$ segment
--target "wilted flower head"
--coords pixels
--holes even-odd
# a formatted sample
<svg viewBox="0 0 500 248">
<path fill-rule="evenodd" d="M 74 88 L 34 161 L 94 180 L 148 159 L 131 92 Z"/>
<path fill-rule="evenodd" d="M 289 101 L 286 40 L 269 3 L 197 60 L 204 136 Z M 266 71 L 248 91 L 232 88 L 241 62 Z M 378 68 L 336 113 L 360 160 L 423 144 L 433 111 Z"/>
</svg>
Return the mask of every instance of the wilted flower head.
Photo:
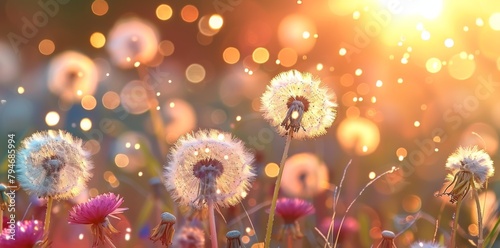
<svg viewBox="0 0 500 248">
<path fill-rule="evenodd" d="M 241 243 L 241 234 L 240 232 L 236 230 L 228 231 L 226 235 L 227 243 L 226 247 L 229 248 L 240 248 L 242 244 Z"/>
<path fill-rule="evenodd" d="M 15 237 L 13 237 L 10 228 L 4 228 L 1 234 L 0 239 L 0 247 L 5 248 L 30 248 L 35 247 L 36 243 L 42 240 L 43 232 L 43 222 L 36 220 L 32 220 L 24 221 L 18 221 L 15 226 Z"/>
<path fill-rule="evenodd" d="M 293 137 L 298 139 L 311 138 L 325 134 L 327 128 L 331 126 L 336 116 L 336 103 L 332 102 L 333 96 L 329 94 L 326 88 L 320 87 L 320 80 L 314 79 L 310 73 L 302 73 L 295 70 L 290 71 L 281 73 L 272 79 L 261 99 L 262 106 L 261 108 L 264 118 L 277 128 L 279 134 L 286 135 L 290 132 L 292 132 Z"/>
<path fill-rule="evenodd" d="M 173 247 L 180 248 L 201 248 L 205 247 L 205 235 L 202 229 L 196 225 L 184 225 L 179 232 L 175 235 L 173 243 Z"/>
<path fill-rule="evenodd" d="M 79 194 L 81 190 L 85 188 L 86 184 L 92 175 L 89 171 L 94 167 L 89 160 L 89 153 L 83 150 L 81 140 L 62 130 L 56 131 L 50 130 L 48 131 L 36 133 L 22 142 L 23 148 L 18 152 L 16 167 L 17 179 L 24 190 L 39 197 L 52 197 L 55 199 L 67 199 Z"/>
<path fill-rule="evenodd" d="M 91 224 L 91 227 L 94 238 L 93 247 L 97 247 L 101 243 L 111 244 L 110 235 L 118 232 L 111 224 L 108 217 L 119 219 L 115 214 L 120 214 L 129 208 L 118 208 L 123 202 L 123 198 L 112 193 L 98 195 L 94 198 L 88 200 L 87 202 L 79 204 L 73 207 L 68 218 L 69 223 L 74 224 Z"/>
<path fill-rule="evenodd" d="M 181 205 L 189 205 L 195 207 L 203 207 L 210 199 L 219 206 L 228 206 L 237 204 L 246 194 L 252 180 L 255 175 L 251 166 L 253 159 L 252 154 L 247 151 L 241 141 L 232 138 L 230 134 L 214 130 L 202 130 L 193 134 L 189 134 L 179 139 L 170 153 L 170 161 L 165 171 L 164 175 L 166 179 L 166 186 L 172 193 L 172 197 L 180 202 Z"/>
<path fill-rule="evenodd" d="M 446 247 L 439 244 L 431 242 L 416 242 L 412 244 L 411 244 L 410 248 L 444 248 Z"/>
<path fill-rule="evenodd" d="M 151 236 L 150 234 L 150 239 L 154 242 L 161 240 L 162 244 L 163 245 L 167 245 L 165 246 L 170 247 L 174 233 L 175 230 L 173 226 L 176 222 L 176 217 L 168 212 L 165 212 L 161 214 L 161 222 L 154 228 L 153 229 Z"/>
<path fill-rule="evenodd" d="M 379 243 L 378 248 L 397 248 L 394 242 L 395 237 L 396 237 L 394 233 L 391 231 L 385 230 L 381 232 L 382 236 L 382 240 L 380 244 Z"/>
<path fill-rule="evenodd" d="M 276 213 L 284 220 L 284 224 L 280 231 L 279 238 L 280 240 L 284 233 L 291 234 L 295 238 L 302 238 L 303 234 L 301 233 L 299 223 L 296 221 L 300 218 L 314 213 L 316 208 L 310 203 L 301 199 L 295 198 L 296 199 L 286 198 L 279 198 L 276 204 Z"/>
<path fill-rule="evenodd" d="M 446 167 L 449 171 L 448 178 L 451 182 L 446 188 L 443 195 L 448 195 L 451 197 L 450 202 L 454 203 L 466 196 L 466 195 L 472 186 L 476 189 L 480 189 L 490 176 L 491 177 L 494 173 L 493 162 L 488 154 L 483 150 L 478 150 L 477 146 L 472 147 L 460 147 L 447 159 Z M 447 191 L 453 184 L 453 189 L 447 193 Z"/>
</svg>

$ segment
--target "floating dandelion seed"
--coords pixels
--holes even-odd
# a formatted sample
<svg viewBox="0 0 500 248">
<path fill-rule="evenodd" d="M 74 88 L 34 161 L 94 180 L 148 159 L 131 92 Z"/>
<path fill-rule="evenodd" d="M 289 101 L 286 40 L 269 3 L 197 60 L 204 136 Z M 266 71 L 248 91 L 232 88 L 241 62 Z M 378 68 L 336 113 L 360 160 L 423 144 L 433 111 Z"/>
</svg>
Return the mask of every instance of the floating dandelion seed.
<svg viewBox="0 0 500 248">
<path fill-rule="evenodd" d="M 329 94 L 326 88 L 320 88 L 320 80 L 313 79 L 312 75 L 308 73 L 302 73 L 295 70 L 281 73 L 272 79 L 261 99 L 262 105 L 261 110 L 265 119 L 275 126 L 280 134 L 284 136 L 291 132 L 293 133 L 293 137 L 297 139 L 311 138 L 325 134 L 327 128 L 331 126 L 336 116 L 336 103 L 332 102 L 333 95 Z"/>
<path fill-rule="evenodd" d="M 170 161 L 164 174 L 166 181 L 166 186 L 172 193 L 174 199 L 178 200 L 181 205 L 188 205 L 194 207 L 201 207 L 205 205 L 209 199 L 219 206 L 225 207 L 237 204 L 241 199 L 242 192 L 246 192 L 250 186 L 250 182 L 255 175 L 251 166 L 253 159 L 252 154 L 247 151 L 241 141 L 232 138 L 230 134 L 214 130 L 202 130 L 195 133 L 189 134 L 179 139 L 170 154 Z M 220 193 L 216 193 L 219 189 Z"/>
<path fill-rule="evenodd" d="M 173 247 L 182 248 L 201 248 L 205 247 L 205 235 L 202 229 L 198 227 L 195 225 L 186 225 L 188 226 L 183 226 L 179 232 L 175 235 L 173 243 Z"/>
<path fill-rule="evenodd" d="M 67 199 L 79 194 L 85 187 L 92 175 L 89 171 L 94 167 L 89 160 L 89 154 L 83 150 L 81 140 L 62 130 L 56 131 L 50 130 L 48 131 L 36 133 L 22 141 L 22 149 L 18 152 L 16 167 L 17 179 L 23 189 L 29 193 L 41 197 L 51 197 L 55 199 Z"/>
<path fill-rule="evenodd" d="M 103 194 L 91 199 L 88 201 L 74 206 L 70 212 L 68 220 L 70 224 L 92 224 L 91 228 L 93 235 L 93 247 L 98 247 L 102 242 L 112 247 L 116 247 L 111 242 L 110 236 L 118 232 L 111 224 L 109 217 L 119 219 L 116 215 L 124 212 L 127 208 L 119 208 L 123 202 L 123 198 L 112 193 Z"/>
<path fill-rule="evenodd" d="M 18 221 L 16 225 L 14 230 L 7 228 L 3 229 L 0 238 L 0 247 L 5 248 L 9 248 L 38 247 L 34 245 L 39 245 L 43 235 L 43 222 L 36 220 L 31 220 L 27 221 Z M 14 231 L 15 236 L 10 232 Z"/>
<path fill-rule="evenodd" d="M 440 195 L 447 195 L 451 197 L 450 202 L 454 203 L 464 198 L 468 192 L 473 186 L 475 190 L 481 189 L 489 177 L 493 176 L 494 172 L 493 162 L 488 154 L 483 150 L 478 150 L 477 146 L 472 147 L 460 147 L 447 159 L 446 167 L 449 171 L 448 178 L 451 182 L 446 188 L 444 192 Z M 447 191 L 453 184 L 453 187 L 451 191 Z"/>
<path fill-rule="evenodd" d="M 287 198 L 282 198 L 277 201 L 276 208 L 276 213 L 284 220 L 284 224 L 280 230 L 279 239 L 282 239 L 283 234 L 290 235 L 295 239 L 300 238 L 304 236 L 300 230 L 300 226 L 297 220 L 302 217 L 315 213 L 315 209 L 313 205 L 306 201 L 297 198 L 293 199 Z"/>
<path fill-rule="evenodd" d="M 161 240 L 162 244 L 163 245 L 167 245 L 165 246 L 170 247 L 172 243 L 172 240 L 174 233 L 175 230 L 173 226 L 176 222 L 176 217 L 168 212 L 165 212 L 161 214 L 161 222 L 154 228 L 153 229 L 151 236 L 150 234 L 150 239 L 154 242 Z"/>
</svg>

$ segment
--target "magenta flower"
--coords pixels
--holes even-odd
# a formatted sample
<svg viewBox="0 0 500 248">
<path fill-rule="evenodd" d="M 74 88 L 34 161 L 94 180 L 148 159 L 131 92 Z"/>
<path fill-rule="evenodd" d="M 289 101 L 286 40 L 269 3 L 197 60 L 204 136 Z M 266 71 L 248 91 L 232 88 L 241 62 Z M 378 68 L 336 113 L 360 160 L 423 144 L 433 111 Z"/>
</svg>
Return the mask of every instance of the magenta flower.
<svg viewBox="0 0 500 248">
<path fill-rule="evenodd" d="M 30 220 L 28 221 L 19 221 L 16 225 L 14 230 L 7 227 L 9 226 L 4 226 L 3 232 L 1 233 L 0 240 L 0 247 L 5 248 L 30 248 L 34 247 L 37 242 L 42 241 L 43 231 L 43 222 L 36 220 Z M 15 229 L 15 234 L 14 238 L 12 233 Z"/>
<path fill-rule="evenodd" d="M 101 243 L 106 243 L 111 247 L 115 247 L 112 243 L 110 237 L 113 234 L 118 232 L 111 224 L 108 217 L 119 219 L 115 214 L 120 214 L 129 208 L 118 208 L 123 202 L 123 198 L 112 193 L 102 194 L 84 203 L 79 204 L 70 211 L 69 219 L 69 223 L 74 224 L 92 224 L 91 228 L 94 238 L 93 247 L 97 247 Z"/>
<path fill-rule="evenodd" d="M 276 207 L 276 213 L 284 220 L 284 224 L 280 231 L 279 240 L 285 232 L 288 235 L 292 234 L 293 238 L 302 238 L 303 234 L 301 233 L 299 223 L 296 221 L 300 218 L 314 213 L 316 208 L 310 203 L 301 199 L 295 198 L 296 199 L 286 198 L 278 199 Z"/>
</svg>

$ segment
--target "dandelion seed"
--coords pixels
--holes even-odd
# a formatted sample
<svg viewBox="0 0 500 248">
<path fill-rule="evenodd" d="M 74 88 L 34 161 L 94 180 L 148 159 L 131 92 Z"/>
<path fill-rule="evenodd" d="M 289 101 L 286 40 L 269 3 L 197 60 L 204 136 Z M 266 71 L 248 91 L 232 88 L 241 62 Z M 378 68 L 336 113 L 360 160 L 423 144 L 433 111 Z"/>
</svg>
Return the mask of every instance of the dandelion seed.
<svg viewBox="0 0 500 248">
<path fill-rule="evenodd" d="M 179 139 L 170 154 L 170 161 L 165 171 L 164 175 L 166 179 L 166 186 L 172 193 L 173 198 L 177 200 L 181 205 L 199 208 L 205 206 L 209 199 L 217 205 L 223 207 L 235 205 L 242 199 L 242 192 L 246 192 L 250 186 L 250 182 L 255 175 L 251 166 L 253 159 L 253 155 L 246 150 L 242 142 L 231 137 L 230 134 L 221 132 L 216 130 L 202 130 L 195 133 L 187 135 Z M 220 139 L 222 133 L 224 139 Z M 230 153 L 232 156 L 225 156 Z M 216 193 L 218 189 L 221 193 Z"/>
<path fill-rule="evenodd" d="M 320 81 L 313 78 L 311 74 L 307 73 L 301 73 L 295 70 L 291 70 L 280 74 L 273 78 L 268 86 L 266 91 L 261 98 L 262 105 L 261 110 L 265 119 L 269 121 L 272 125 L 276 127 L 279 134 L 285 136 L 291 131 L 294 138 L 299 139 L 311 138 L 325 134 L 327 128 L 331 126 L 336 116 L 336 103 L 332 102 L 333 95 L 329 94 L 326 88 L 320 87 Z"/>
<path fill-rule="evenodd" d="M 4 228 L 0 236 L 0 247 L 5 248 L 35 247 L 35 245 L 41 244 L 43 233 L 43 222 L 36 220 L 32 220 L 26 221 L 18 221 L 15 227 L 15 237 L 11 232 L 12 230 L 8 228 Z"/>
<path fill-rule="evenodd" d="M 378 248 L 397 248 L 394 242 L 395 234 L 391 231 L 386 230 L 382 231 L 382 240 L 380 244 L 379 243 Z"/>
<path fill-rule="evenodd" d="M 81 140 L 62 130 L 57 131 L 49 130 L 50 131 L 36 133 L 22 142 L 22 149 L 18 152 L 16 167 L 17 178 L 22 188 L 30 194 L 33 194 L 39 197 L 51 197 L 55 199 L 67 199 L 76 196 L 85 188 L 86 184 L 92 176 L 90 172 L 93 166 L 89 159 L 89 153 L 83 150 Z"/>
<path fill-rule="evenodd" d="M 152 234 L 150 235 L 150 239 L 154 242 L 161 240 L 162 244 L 163 245 L 167 245 L 165 246 L 170 247 L 172 243 L 172 240 L 174 233 L 175 230 L 173 226 L 176 222 L 176 217 L 168 212 L 164 212 L 161 216 L 161 222 L 154 228 Z"/>
<path fill-rule="evenodd" d="M 293 199 L 289 198 L 282 198 L 278 199 L 276 207 L 276 213 L 284 220 L 284 224 L 281 229 L 279 234 L 278 239 L 282 238 L 283 234 L 290 235 L 295 239 L 299 239 L 304 236 L 300 230 L 300 226 L 297 220 L 302 217 L 315 213 L 315 209 L 312 204 L 306 201 L 297 198 Z"/>
<path fill-rule="evenodd" d="M 493 176 L 494 172 L 493 162 L 488 154 L 483 150 L 478 150 L 477 146 L 472 147 L 460 147 L 447 159 L 446 167 L 449 171 L 447 178 L 451 183 L 445 188 L 444 193 L 438 195 L 446 195 L 450 196 L 450 202 L 454 203 L 464 198 L 472 187 L 476 190 L 481 189 L 489 177 Z M 448 190 L 452 185 L 453 187 L 450 192 Z"/>
<path fill-rule="evenodd" d="M 241 238 L 241 234 L 240 232 L 236 230 L 232 230 L 232 231 L 227 232 L 226 236 L 227 240 L 227 248 L 238 248 L 242 247 Z"/>
<path fill-rule="evenodd" d="M 70 213 L 68 220 L 70 224 L 92 224 L 91 228 L 94 239 L 93 240 L 93 247 L 98 247 L 102 242 L 114 248 L 110 236 L 118 232 L 111 224 L 109 217 L 119 219 L 116 215 L 124 212 L 127 208 L 119 208 L 123 202 L 123 198 L 112 193 L 102 194 L 84 203 L 79 204 L 73 207 Z"/>
<path fill-rule="evenodd" d="M 184 248 L 201 248 L 205 247 L 205 235 L 202 229 L 197 226 L 197 224 L 190 224 L 192 225 L 183 226 L 176 236 L 174 237 L 173 246 L 173 247 Z"/>
</svg>

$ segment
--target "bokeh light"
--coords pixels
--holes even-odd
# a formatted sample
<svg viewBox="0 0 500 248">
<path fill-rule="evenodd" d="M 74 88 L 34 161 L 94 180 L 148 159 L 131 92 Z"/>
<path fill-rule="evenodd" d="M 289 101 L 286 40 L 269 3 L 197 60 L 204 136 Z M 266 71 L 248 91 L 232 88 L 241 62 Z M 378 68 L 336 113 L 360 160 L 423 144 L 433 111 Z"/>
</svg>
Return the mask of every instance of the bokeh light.
<svg viewBox="0 0 500 248">
<path fill-rule="evenodd" d="M 40 40 L 39 46 L 39 50 L 41 54 L 46 55 L 51 55 L 55 50 L 55 45 L 53 41 L 49 39 L 45 39 L 41 41 Z"/>
<path fill-rule="evenodd" d="M 198 9 L 195 6 L 191 5 L 187 5 L 183 7 L 181 11 L 181 16 L 184 21 L 189 23 L 194 22 L 198 19 L 199 13 Z"/>
<path fill-rule="evenodd" d="M 96 48 L 100 48 L 104 47 L 105 43 L 106 43 L 106 39 L 104 35 L 102 33 L 98 32 L 94 32 L 90 37 L 90 42 L 92 46 Z"/>
<path fill-rule="evenodd" d="M 238 62 L 240 58 L 240 53 L 238 49 L 234 47 L 228 47 L 224 50 L 223 54 L 223 58 L 226 63 L 230 64 L 234 64 Z"/>
<path fill-rule="evenodd" d="M 60 117 L 58 113 L 54 111 L 51 111 L 46 114 L 45 121 L 48 126 L 54 126 L 58 124 L 60 119 Z"/>
<path fill-rule="evenodd" d="M 204 80 L 206 73 L 205 69 L 202 65 L 198 64 L 195 63 L 188 66 L 185 72 L 185 75 L 188 81 L 192 83 L 199 83 Z"/>
<path fill-rule="evenodd" d="M 108 12 L 109 8 L 107 1 L 103 0 L 96 0 L 92 2 L 91 8 L 93 13 L 98 16 L 102 16 L 106 14 Z"/>
<path fill-rule="evenodd" d="M 380 133 L 377 125 L 368 119 L 359 117 L 360 118 L 348 118 L 343 120 L 339 125 L 337 132 L 337 137 L 340 144 L 344 151 L 362 156 L 370 154 L 376 150 L 379 144 L 380 140 Z"/>
<path fill-rule="evenodd" d="M 156 9 L 156 14 L 157 18 L 163 21 L 165 21 L 171 18 L 173 13 L 172 9 L 169 5 L 165 4 L 160 4 Z"/>
</svg>

